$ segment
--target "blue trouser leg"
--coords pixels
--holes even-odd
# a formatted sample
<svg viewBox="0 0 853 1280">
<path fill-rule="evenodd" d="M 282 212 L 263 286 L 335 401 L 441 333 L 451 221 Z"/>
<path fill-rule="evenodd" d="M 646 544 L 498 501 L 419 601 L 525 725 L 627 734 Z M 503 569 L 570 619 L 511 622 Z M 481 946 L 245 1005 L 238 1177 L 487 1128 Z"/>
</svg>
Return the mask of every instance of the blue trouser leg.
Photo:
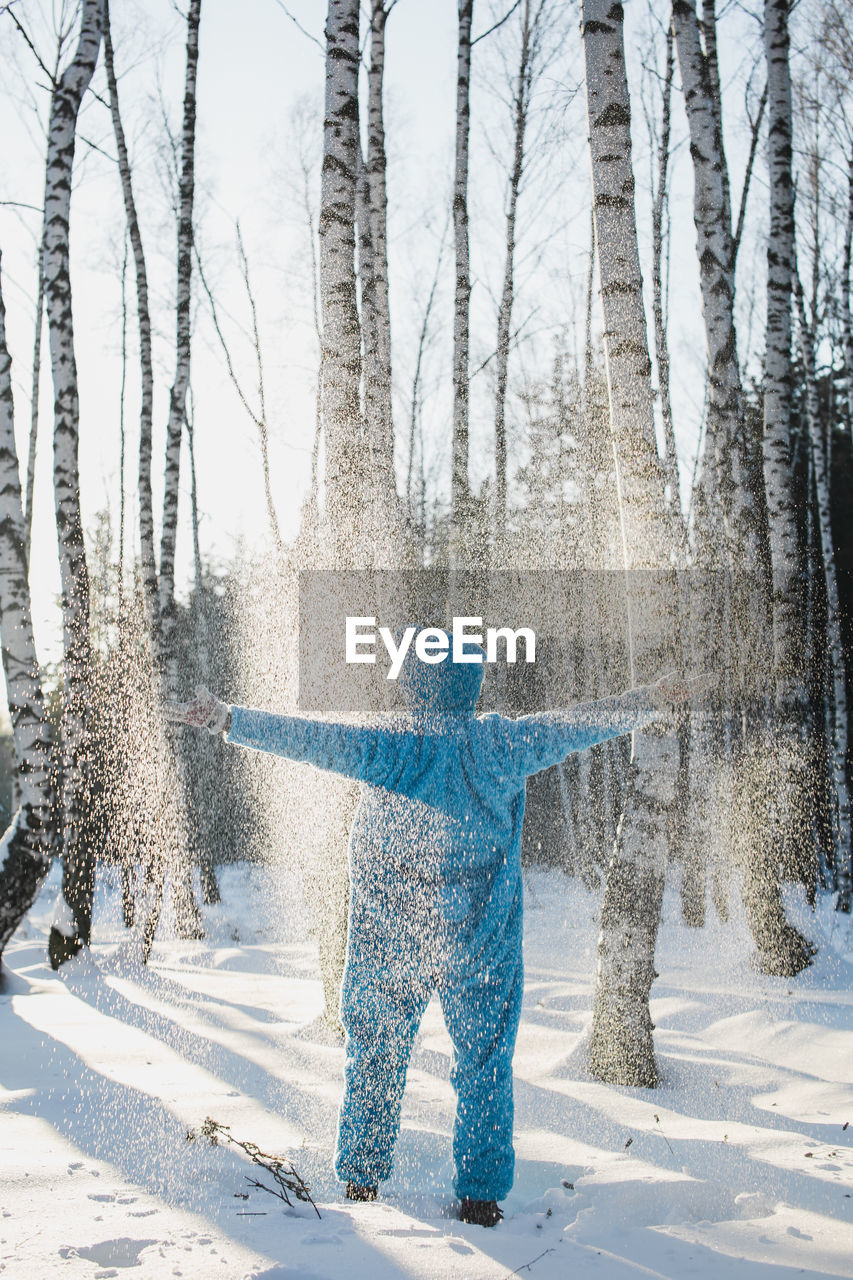
<svg viewBox="0 0 853 1280">
<path fill-rule="evenodd" d="M 390 1175 L 393 1149 L 399 1129 L 401 1103 L 412 1046 L 430 994 L 430 987 L 410 957 L 400 957 L 396 964 L 388 958 L 381 968 L 374 968 L 372 962 L 359 963 L 350 956 L 345 974 L 340 1015 L 346 1032 L 346 1061 L 344 1075 L 344 1093 L 340 1109 L 335 1168 L 339 1178 L 362 1185 L 376 1185 Z"/>
<path fill-rule="evenodd" d="M 452 1149 L 456 1166 L 455 1193 L 461 1198 L 496 1200 L 506 1197 L 512 1185 L 514 1169 L 512 1059 L 520 1015 L 524 983 L 520 933 L 517 942 L 507 948 L 499 961 L 483 972 L 467 975 L 461 980 L 449 977 L 439 980 L 439 993 L 445 1020 L 456 1053 L 450 1078 L 458 1097 Z"/>
</svg>

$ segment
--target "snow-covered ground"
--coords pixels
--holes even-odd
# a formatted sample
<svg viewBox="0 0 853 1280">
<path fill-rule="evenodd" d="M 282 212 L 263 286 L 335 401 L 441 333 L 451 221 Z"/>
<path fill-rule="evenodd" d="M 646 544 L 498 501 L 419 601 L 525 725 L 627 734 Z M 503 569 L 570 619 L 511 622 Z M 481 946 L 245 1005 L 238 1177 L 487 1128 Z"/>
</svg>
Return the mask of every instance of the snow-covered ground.
<svg viewBox="0 0 853 1280">
<path fill-rule="evenodd" d="M 275 870 L 238 864 L 222 872 L 223 905 L 204 909 L 209 936 L 202 942 L 159 941 L 147 972 L 133 964 L 107 875 L 100 888 L 93 951 L 57 978 L 45 963 L 46 931 L 58 886 L 54 875 L 7 953 L 9 969 L 0 999 L 0 1274 L 25 1280 L 127 1276 L 285 1280 L 386 1280 L 390 1277 L 467 1280 L 668 1277 L 786 1280 L 790 1276 L 853 1276 L 853 933 L 823 905 L 815 918 L 795 901 L 792 908 L 821 947 L 815 966 L 795 981 L 767 979 L 751 971 L 749 940 L 739 914 L 696 933 L 679 924 L 675 895 L 667 897 L 653 1007 L 663 1084 L 654 1092 L 607 1087 L 588 1078 L 583 1065 L 583 1040 L 590 1014 L 598 899 L 555 872 L 527 876 L 526 1001 L 516 1056 L 517 1176 L 502 1225 L 490 1231 L 456 1222 L 451 1190 L 449 1042 L 435 1004 L 427 1012 L 414 1054 L 395 1171 L 377 1204 L 345 1202 L 330 1170 L 343 1052 L 315 1023 L 321 1005 L 314 944 L 295 878 Z M 246 1181 L 254 1171 L 239 1151 L 186 1138 L 208 1116 L 228 1125 L 236 1136 L 288 1155 L 312 1189 L 322 1217 L 305 1204 L 292 1211 Z"/>
</svg>

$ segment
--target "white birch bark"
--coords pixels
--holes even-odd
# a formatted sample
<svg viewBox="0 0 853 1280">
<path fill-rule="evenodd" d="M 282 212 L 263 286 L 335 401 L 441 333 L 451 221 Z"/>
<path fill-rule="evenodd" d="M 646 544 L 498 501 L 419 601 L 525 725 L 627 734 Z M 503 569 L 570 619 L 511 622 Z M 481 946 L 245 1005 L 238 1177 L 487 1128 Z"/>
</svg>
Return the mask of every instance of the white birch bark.
<svg viewBox="0 0 853 1280">
<path fill-rule="evenodd" d="M 69 223 L 77 118 L 84 93 L 93 74 L 101 42 L 101 0 L 83 0 L 78 42 L 72 59 L 55 84 L 51 97 L 44 198 L 44 258 L 45 290 L 54 396 L 54 486 L 59 554 L 63 627 L 63 795 L 64 845 L 63 892 L 66 908 L 51 930 L 51 960 L 56 966 L 90 940 L 94 861 L 83 824 L 92 765 L 89 753 L 91 652 L 89 628 L 89 583 L 81 516 L 78 460 L 79 406 L 69 271 Z"/>
<path fill-rule="evenodd" d="M 33 902 L 58 845 L 53 799 L 52 744 L 34 639 L 28 578 L 27 537 L 15 440 L 10 356 L 6 345 L 4 300 L 0 287 L 0 637 L 8 703 L 18 772 L 19 807 L 0 843 L 0 954 Z"/>
<path fill-rule="evenodd" d="M 702 0 L 701 29 L 714 121 L 715 130 L 719 137 L 723 138 L 722 113 L 722 104 L 723 100 L 717 49 L 716 0 Z M 731 210 L 731 199 L 728 169 L 725 165 L 721 173 L 725 206 Z"/>
<path fill-rule="evenodd" d="M 662 92 L 661 131 L 657 159 L 657 178 L 652 207 L 652 283 L 654 336 L 659 395 L 664 439 L 664 455 L 663 459 L 667 490 L 667 502 L 671 523 L 678 536 L 678 542 L 683 541 L 684 528 L 681 513 L 676 449 L 670 388 L 670 361 L 663 294 L 663 260 L 664 238 L 663 225 L 668 196 L 668 179 L 671 139 L 671 107 L 674 66 L 673 34 L 671 24 L 667 30 L 665 71 Z"/>
<path fill-rule="evenodd" d="M 458 34 L 455 155 L 453 203 L 455 270 L 453 349 L 453 413 L 451 479 L 451 524 L 449 558 L 451 568 L 459 564 L 470 503 L 468 470 L 469 450 L 469 356 L 470 268 L 468 200 L 470 109 L 471 34 L 474 0 L 458 0 Z"/>
<path fill-rule="evenodd" d="M 656 449 L 649 352 L 642 295 L 631 160 L 630 111 L 624 53 L 622 7 L 609 0 L 581 0 L 581 25 L 584 50 L 594 216 L 604 329 L 611 428 L 619 494 L 624 566 L 637 584 L 637 570 L 660 569 L 668 564 L 663 474 Z M 631 767 L 625 806 L 607 877 L 598 948 L 599 955 L 589 1061 L 595 1076 L 614 1083 L 653 1086 L 657 1081 L 649 1003 L 667 850 L 664 814 L 673 799 L 678 746 L 673 733 L 648 731 L 633 734 Z M 637 585 L 628 594 L 634 626 L 640 628 Z M 642 639 L 636 628 L 634 644 Z"/>
<path fill-rule="evenodd" d="M 707 428 L 715 456 L 716 500 L 721 504 L 726 540 L 725 554 L 730 567 L 745 566 L 756 569 L 764 562 L 758 500 L 752 484 L 734 318 L 735 279 L 728 174 L 710 60 L 702 52 L 695 0 L 676 0 L 671 11 L 687 116 L 694 173 L 694 210 L 710 391 Z M 706 44 L 711 37 L 708 17 L 705 28 Z"/>
<path fill-rule="evenodd" d="M 396 502 L 396 487 L 394 481 L 394 441 L 392 389 L 391 332 L 388 267 L 386 153 L 383 96 L 385 49 L 385 29 L 390 9 L 384 0 L 371 0 L 370 57 L 368 69 L 367 147 L 365 161 L 368 209 L 373 260 L 375 335 L 375 362 L 372 374 L 376 420 L 368 423 L 374 441 L 373 452 L 379 465 L 380 493 Z"/>
<path fill-rule="evenodd" d="M 361 411 L 362 339 L 357 297 L 356 262 L 356 208 L 360 150 L 358 93 L 360 0 L 329 0 L 326 30 L 326 71 L 323 156 L 319 226 L 319 268 L 321 353 L 320 392 L 325 449 L 325 528 L 332 560 L 325 567 L 366 568 L 372 564 L 384 531 L 366 518 L 370 505 L 371 479 L 367 437 Z M 339 1006 L 347 928 L 346 828 L 354 808 L 354 787 L 342 779 L 323 779 L 323 820 L 304 835 L 302 855 L 306 869 L 305 888 L 316 923 L 324 997 L 324 1021 L 339 1029 Z M 324 559 L 316 543 L 308 549 L 315 565 Z"/>
<path fill-rule="evenodd" d="M 735 279 L 735 247 L 731 231 L 731 204 L 720 108 L 714 6 L 712 0 L 703 0 L 703 52 L 695 0 L 675 0 L 672 16 L 689 131 L 694 174 L 694 210 L 709 380 L 708 416 L 701 504 L 701 553 L 704 567 L 716 567 L 723 563 L 737 575 L 746 569 L 764 583 L 767 559 L 752 449 L 748 441 L 734 317 Z M 775 953 L 790 935 L 772 855 L 773 834 L 757 829 L 753 821 L 753 844 L 743 846 L 745 905 L 763 967 L 773 967 Z M 692 779 L 688 840 L 697 859 L 696 839 L 705 842 L 711 823 L 709 806 L 714 792 L 708 770 L 724 755 L 707 707 L 699 707 L 693 717 Z M 732 653 L 713 610 L 706 623 L 710 667 L 719 671 L 756 660 L 749 644 L 746 653 Z M 733 602 L 742 635 L 753 634 L 758 618 L 749 616 L 757 601 L 749 590 Z"/>
<path fill-rule="evenodd" d="M 160 627 L 151 477 L 153 404 L 154 386 L 150 309 L 146 262 L 133 189 L 130 161 L 120 111 L 117 82 L 115 73 L 108 0 L 103 0 L 104 50 L 111 117 L 116 145 L 124 208 L 135 268 L 141 381 L 138 486 L 141 584 L 155 671 L 160 672 Z"/>
<path fill-rule="evenodd" d="M 190 492 L 194 574 L 194 607 L 193 612 L 195 657 L 198 670 L 206 673 L 210 668 L 210 625 L 200 546 L 198 492 L 195 452 L 194 414 L 192 390 L 190 386 L 188 409 L 185 420 L 190 471 Z M 221 901 L 215 866 L 211 856 L 211 832 L 205 829 L 205 814 L 197 811 L 191 815 L 194 839 L 199 855 L 199 863 L 203 901 L 208 906 Z M 214 739 L 207 735 L 200 735 L 201 740 L 193 744 L 194 762 L 199 771 L 209 777 L 215 776 Z M 189 911 L 193 915 L 194 900 Z"/>
<path fill-rule="evenodd" d="M 196 105 L 196 91 L 201 0 L 191 0 L 187 17 L 186 65 L 179 190 L 177 245 L 176 318 L 176 360 L 174 380 L 171 389 L 166 441 L 166 453 L 158 594 L 162 663 L 165 696 L 177 697 L 176 657 L 172 650 L 176 616 L 174 584 L 181 444 L 190 369 L 191 341 L 191 295 Z"/>
<path fill-rule="evenodd" d="M 370 485 L 360 404 L 361 364 L 361 340 L 355 270 L 355 225 L 358 149 L 359 0 L 328 0 L 324 140 L 319 231 L 322 351 L 321 366 L 322 416 L 326 442 L 326 509 L 338 565 L 349 563 L 360 536 L 363 507 Z"/>
<path fill-rule="evenodd" d="M 847 417 L 847 427 L 853 434 L 853 312 L 851 308 L 851 250 L 853 250 L 853 144 L 851 144 L 851 151 L 848 161 L 848 201 L 842 260 L 841 295 L 841 316 L 843 343 L 845 393 L 845 409 Z"/>
<path fill-rule="evenodd" d="M 174 640 L 177 617 L 174 584 L 181 446 L 189 383 L 191 350 L 191 308 L 196 98 L 201 0 L 191 0 L 187 13 L 186 62 L 178 198 L 176 292 L 175 371 L 170 397 L 167 431 L 159 575 L 156 605 L 146 599 L 146 613 L 155 619 L 151 648 L 160 655 L 154 675 L 155 699 L 176 699 L 178 692 L 178 671 Z M 203 937 L 203 925 L 193 891 L 185 776 L 178 733 L 170 733 L 163 744 L 164 758 L 159 763 L 163 774 L 169 778 L 170 821 L 164 828 L 169 837 L 152 850 L 146 870 L 148 881 L 140 906 L 138 927 L 143 961 L 147 961 L 159 920 L 167 870 L 170 874 L 178 933 L 183 938 Z M 150 485 L 150 457 L 146 458 L 148 442 L 143 436 L 140 452 L 141 491 Z"/>
<path fill-rule="evenodd" d="M 832 729 L 830 744 L 830 769 L 833 793 L 832 799 L 834 858 L 839 910 L 850 912 L 853 895 L 853 846 L 851 842 L 851 808 L 846 766 L 848 738 L 848 716 L 846 670 L 842 639 L 839 597 L 830 509 L 830 483 L 827 451 L 821 422 L 815 367 L 813 338 L 807 321 L 801 286 L 797 278 L 795 285 L 800 345 L 805 373 L 807 418 L 815 487 L 817 515 L 826 591 L 826 646 L 831 685 Z"/>
<path fill-rule="evenodd" d="M 790 444 L 790 408 L 793 384 L 791 357 L 791 311 L 794 252 L 794 211 L 792 169 L 792 117 L 787 0 L 764 0 L 764 36 L 768 75 L 768 147 L 770 174 L 770 222 L 767 255 L 767 302 L 763 450 L 772 575 L 772 619 L 776 724 L 768 737 L 767 752 L 774 761 L 773 799 L 777 827 L 758 875 L 769 883 L 784 840 L 789 866 L 811 860 L 810 837 L 805 811 L 807 792 L 805 653 L 805 625 L 801 576 L 801 557 L 794 507 Z M 808 964 L 813 948 L 789 925 L 780 937 L 770 936 L 762 948 L 761 965 L 768 972 L 794 974 Z M 768 918 L 767 925 L 773 934 L 775 922 Z"/>
<path fill-rule="evenodd" d="M 36 456 L 37 451 L 41 373 L 41 361 L 45 295 L 43 240 L 39 245 L 36 313 L 33 348 L 31 384 L 31 415 L 28 447 L 24 512 L 26 541 L 25 549 L 28 559 L 31 542 L 33 511 Z"/>
<path fill-rule="evenodd" d="M 359 145 L 357 156 L 356 199 L 356 218 L 362 349 L 365 424 L 369 457 L 369 482 L 371 491 L 381 502 L 381 491 L 385 492 L 386 502 L 393 485 L 393 443 L 387 439 L 387 416 L 383 384 L 382 361 L 380 353 L 377 257 L 374 244 L 368 172 Z"/>
<path fill-rule="evenodd" d="M 506 531 L 507 491 L 506 399 L 512 310 L 514 301 L 514 282 L 517 210 L 525 163 L 525 140 L 544 1 L 522 0 L 521 19 L 521 45 L 513 103 L 513 156 L 508 185 L 505 231 L 505 260 L 503 286 L 498 313 L 496 353 L 495 434 L 495 488 L 494 533 L 500 564 L 500 551 Z"/>
<path fill-rule="evenodd" d="M 803 627 L 797 580 L 801 560 L 793 503 L 790 434 L 790 410 L 793 382 L 791 362 L 791 312 L 794 242 L 794 212 L 792 170 L 792 124 L 788 24 L 788 0 L 764 0 L 764 31 L 768 73 L 770 196 L 770 222 L 767 255 L 767 302 L 763 446 L 773 578 L 776 702 L 789 716 L 800 717 L 805 698 L 802 680 Z"/>
</svg>

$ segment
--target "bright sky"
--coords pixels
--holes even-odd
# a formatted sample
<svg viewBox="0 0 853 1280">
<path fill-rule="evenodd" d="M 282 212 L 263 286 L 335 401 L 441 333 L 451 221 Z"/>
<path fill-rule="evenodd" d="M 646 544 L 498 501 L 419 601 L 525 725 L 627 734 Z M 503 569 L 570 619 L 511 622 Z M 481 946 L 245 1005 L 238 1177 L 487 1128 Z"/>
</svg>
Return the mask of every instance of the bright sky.
<svg viewBox="0 0 853 1280">
<path fill-rule="evenodd" d="M 309 473 L 317 357 L 311 310 L 310 267 L 298 153 L 308 156 L 315 201 L 321 141 L 323 59 L 273 0 L 203 0 L 198 91 L 197 235 L 247 393 L 254 396 L 254 358 L 245 334 L 248 316 L 234 249 L 234 220 L 240 219 L 258 297 L 270 418 L 273 486 L 283 531 L 293 533 Z M 404 469 L 415 343 L 448 211 L 453 148 L 456 8 L 452 0 L 400 0 L 388 24 L 386 109 L 389 155 L 392 312 L 399 468 Z M 548 375 L 559 330 L 575 345 L 582 315 L 588 248 L 588 167 L 577 7 L 563 7 L 564 33 L 552 32 L 555 56 L 537 94 L 534 126 L 541 128 L 544 106 L 557 99 L 563 109 L 548 122 L 545 154 L 532 170 L 522 206 L 517 322 L 524 330 L 512 363 L 511 423 L 517 459 L 523 455 L 522 422 L 516 394 L 525 379 Z M 72 221 L 72 281 L 80 383 L 82 497 L 87 528 L 105 506 L 118 517 L 121 290 L 124 223 L 109 115 L 90 94 L 81 119 Z M 155 505 L 160 501 L 164 431 L 173 365 L 174 228 L 162 182 L 162 100 L 173 130 L 179 134 L 184 56 L 184 21 L 168 0 L 112 0 L 120 91 L 151 278 L 156 350 Z M 256 434 L 228 381 L 204 300 L 198 297 L 193 376 L 202 549 L 215 558 L 229 559 L 239 542 L 251 548 L 267 537 Z M 510 25 L 474 49 L 472 210 L 472 367 L 477 368 L 493 351 L 496 303 L 503 268 L 502 229 L 504 179 L 492 152 L 507 157 L 507 110 L 499 98 L 502 49 L 511 58 L 516 40 Z M 691 470 L 701 409 L 704 359 L 691 208 L 692 188 L 681 101 L 675 97 L 677 155 L 673 207 L 672 363 L 679 446 L 685 475 Z M 1 199 L 40 205 L 48 96 L 31 55 L 5 15 L 0 20 Z M 26 458 L 38 212 L 0 206 L 7 325 L 14 365 L 19 455 Z M 45 338 L 32 578 L 39 651 L 52 660 L 61 651 L 51 468 L 51 385 Z M 438 479 L 448 471 L 450 417 L 451 246 L 447 244 L 426 373 L 425 428 Z M 640 50 L 650 10 L 639 0 L 628 4 L 640 232 L 648 239 L 648 144 L 640 96 Z M 133 272 L 128 265 L 129 331 L 126 405 L 128 550 L 135 552 L 138 385 Z M 751 64 L 758 28 L 735 10 L 720 29 L 725 79 L 739 82 Z M 489 469 L 491 388 L 488 366 L 473 382 L 472 476 L 478 485 Z M 49 63 L 53 46 L 50 0 L 24 0 L 16 9 Z M 728 142 L 736 199 L 744 161 L 742 90 L 736 86 L 725 104 L 733 111 Z M 761 343 L 763 302 L 742 304 L 741 351 Z M 325 8 L 321 0 L 291 0 L 290 9 L 306 29 L 321 39 Z M 188 466 L 185 458 L 179 557 L 184 582 L 190 569 Z M 475 31 L 484 30 L 503 7 L 476 0 Z M 744 248 L 741 283 L 752 274 L 755 240 Z M 93 87 L 105 93 L 103 68 L 99 66 Z"/>
</svg>

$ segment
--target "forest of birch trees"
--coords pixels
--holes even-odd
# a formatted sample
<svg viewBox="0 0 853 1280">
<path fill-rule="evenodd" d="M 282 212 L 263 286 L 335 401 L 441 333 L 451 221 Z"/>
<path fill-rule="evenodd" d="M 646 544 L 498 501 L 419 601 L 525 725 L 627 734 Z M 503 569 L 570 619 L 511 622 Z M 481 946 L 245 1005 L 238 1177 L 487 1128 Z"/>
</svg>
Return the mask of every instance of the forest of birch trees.
<svg viewBox="0 0 853 1280">
<path fill-rule="evenodd" d="M 95 879 L 107 869 L 121 878 L 125 923 L 146 962 L 168 901 L 180 936 L 201 937 L 221 861 L 263 855 L 261 793 L 245 763 L 164 723 L 160 706 L 203 682 L 233 701 L 248 696 L 240 638 L 252 619 L 293 608 L 292 577 L 304 568 L 579 573 L 584 652 L 553 655 L 544 676 L 561 694 L 606 694 L 677 668 L 714 672 L 714 694 L 690 713 L 581 754 L 530 785 L 524 856 L 559 866 L 601 895 L 590 1069 L 604 1081 L 652 1086 L 658 1081 L 649 1004 L 664 885 L 676 886 L 687 926 L 743 909 L 761 972 L 794 977 L 810 964 L 815 944 L 789 921 L 791 893 L 850 912 L 853 901 L 849 731 L 853 389 L 853 3 L 849 0 L 573 0 L 431 0 L 423 54 L 443 69 L 425 86 L 406 36 L 418 0 L 272 0 L 257 21 L 198 0 L 155 13 L 119 0 L 11 0 L 0 7 L 4 109 L 11 121 L 0 209 L 0 631 L 16 773 L 0 858 L 0 955 L 55 861 L 62 864 L 62 903 L 49 937 L 56 969 L 90 943 Z M 281 819 L 299 848 L 318 931 L 327 1011 L 333 1022 L 346 927 L 346 820 L 354 802 L 350 784 L 326 781 L 310 815 L 291 802 Z M 282 102 L 274 128 L 259 99 L 256 135 L 228 139 L 229 59 L 255 64 L 259 69 L 305 65 L 312 89 Z M 628 646 L 607 635 L 606 583 L 616 581 L 629 624 Z M 221 155 L 256 157 L 258 181 L 227 171 Z M 536 710 L 536 690 L 506 692 L 515 711 Z M 427 94 L 417 119 L 405 93 Z"/>
</svg>

